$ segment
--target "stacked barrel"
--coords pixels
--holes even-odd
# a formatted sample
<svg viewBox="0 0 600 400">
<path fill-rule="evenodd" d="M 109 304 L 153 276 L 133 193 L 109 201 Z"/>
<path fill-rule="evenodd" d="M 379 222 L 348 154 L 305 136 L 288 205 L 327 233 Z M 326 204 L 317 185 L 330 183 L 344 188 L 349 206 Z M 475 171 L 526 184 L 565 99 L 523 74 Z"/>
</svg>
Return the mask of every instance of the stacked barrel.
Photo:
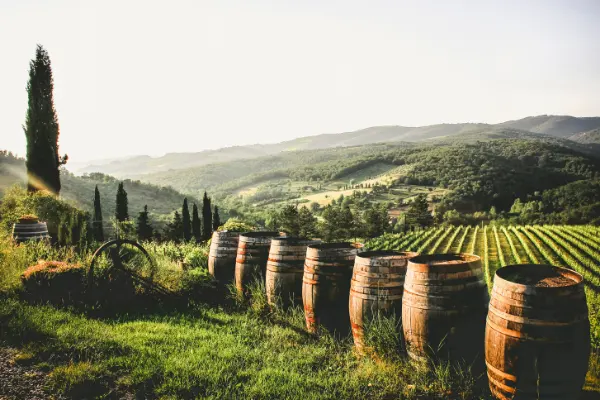
<svg viewBox="0 0 600 400">
<path fill-rule="evenodd" d="M 279 236 L 279 232 L 264 232 L 250 232 L 242 233 L 239 238 L 235 268 L 235 284 L 237 289 L 240 294 L 247 295 L 249 291 L 249 286 L 256 280 L 264 280 L 266 271 L 266 266 L 272 239 Z"/>
<path fill-rule="evenodd" d="M 417 256 L 409 260 L 404 286 L 404 293 L 402 311 L 402 322 L 408 355 L 413 359 L 419 361 L 430 361 L 438 359 L 473 362 L 477 357 L 482 357 L 483 353 L 484 323 L 487 310 L 488 296 L 481 260 L 478 256 L 467 254 L 433 254 Z"/>
<path fill-rule="evenodd" d="M 324 329 L 328 331 L 343 335 L 349 332 L 349 297 L 352 272 L 355 258 L 363 245 L 347 242 L 334 243 L 318 244 L 308 246 L 306 254 L 304 269 L 302 293 L 307 330 L 312 333 L 316 333 Z"/>
<path fill-rule="evenodd" d="M 489 383 L 493 396 L 498 399 L 577 399 L 585 379 L 590 351 L 590 326 L 582 276 L 572 270 L 545 265 L 514 265 L 499 269 L 495 275 L 486 328 L 485 353 Z"/>
<path fill-rule="evenodd" d="M 50 238 L 46 222 L 41 222 L 36 218 L 21 218 L 17 223 L 13 224 L 12 236 L 16 242 L 20 243 L 31 240 L 41 240 Z"/>
<path fill-rule="evenodd" d="M 285 309 L 297 304 L 302 304 L 302 284 L 304 269 L 304 262 L 307 250 L 307 246 L 319 243 L 319 241 L 293 237 L 272 238 L 266 270 L 266 289 L 267 299 L 270 306 L 279 306 Z"/>
<path fill-rule="evenodd" d="M 412 252 L 384 251 L 369 251 L 357 255 L 354 266 L 350 290 L 349 311 L 351 327 L 355 345 L 358 351 L 362 352 L 364 348 L 364 325 L 375 319 L 382 317 L 400 319 L 402 311 L 403 288 L 408 259 L 419 255 Z M 401 334 L 401 326 L 399 326 L 399 334 Z"/>
<path fill-rule="evenodd" d="M 208 268 L 209 272 L 215 279 L 218 283 L 223 285 L 231 283 L 234 279 L 237 254 L 240 232 L 226 231 L 214 231 L 212 237 L 208 260 Z"/>
</svg>

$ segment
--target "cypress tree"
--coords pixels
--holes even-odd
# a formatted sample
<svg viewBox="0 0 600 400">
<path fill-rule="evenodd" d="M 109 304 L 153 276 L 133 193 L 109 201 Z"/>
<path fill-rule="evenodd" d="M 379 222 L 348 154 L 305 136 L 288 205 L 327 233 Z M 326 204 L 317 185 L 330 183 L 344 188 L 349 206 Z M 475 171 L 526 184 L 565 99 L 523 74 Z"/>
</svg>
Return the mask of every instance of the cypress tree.
<svg viewBox="0 0 600 400">
<path fill-rule="evenodd" d="M 433 225 L 433 218 L 431 214 L 428 209 L 427 195 L 423 194 L 418 194 L 410 205 L 409 209 L 406 213 L 406 221 L 408 225 L 413 226 L 427 227 Z"/>
<path fill-rule="evenodd" d="M 144 205 L 144 210 L 140 212 L 137 219 L 136 232 L 139 240 L 148 240 L 152 239 L 153 233 L 152 227 L 149 222 L 149 216 L 147 208 L 147 205 Z"/>
<path fill-rule="evenodd" d="M 186 242 L 191 240 L 192 235 L 191 232 L 191 222 L 189 210 L 188 205 L 187 198 L 184 198 L 182 209 L 182 219 L 183 237 Z"/>
<path fill-rule="evenodd" d="M 33 191 L 41 189 L 46 189 L 58 195 L 61 188 L 59 167 L 67 162 L 68 156 L 59 157 L 58 149 L 59 127 L 56 111 L 53 102 L 53 79 L 50 59 L 48 53 L 41 45 L 37 45 L 35 59 L 30 61 L 29 80 L 27 85 L 28 99 L 28 106 L 25 123 L 23 127 L 27 142 L 27 157 L 26 164 L 28 175 L 28 190 Z"/>
<path fill-rule="evenodd" d="M 216 231 L 221 225 L 218 206 L 215 206 L 214 209 L 212 220 L 213 227 L 213 231 Z"/>
<path fill-rule="evenodd" d="M 203 240 L 207 240 L 211 237 L 212 233 L 212 220 L 211 201 L 207 194 L 205 190 L 203 199 L 202 220 L 203 224 L 202 235 Z"/>
<path fill-rule="evenodd" d="M 124 188 L 123 183 L 124 182 L 120 182 L 118 186 L 116 197 L 116 205 L 115 216 L 117 220 L 121 222 L 125 221 L 129 219 L 128 210 L 128 204 L 127 193 Z"/>
<path fill-rule="evenodd" d="M 198 208 L 196 204 L 195 203 L 193 204 L 192 219 L 191 226 L 192 230 L 192 234 L 196 241 L 197 242 L 201 241 L 202 237 L 201 226 L 201 222 L 198 213 Z"/>
<path fill-rule="evenodd" d="M 104 235 L 102 221 L 102 216 L 100 196 L 99 190 L 97 184 L 95 188 L 94 203 L 94 218 L 92 222 L 92 226 L 93 236 L 94 240 L 100 242 L 104 241 Z"/>
<path fill-rule="evenodd" d="M 175 211 L 174 215 L 173 220 L 167 227 L 166 232 L 167 239 L 177 242 L 181 241 L 183 237 L 183 225 L 181 217 L 178 211 Z"/>
</svg>

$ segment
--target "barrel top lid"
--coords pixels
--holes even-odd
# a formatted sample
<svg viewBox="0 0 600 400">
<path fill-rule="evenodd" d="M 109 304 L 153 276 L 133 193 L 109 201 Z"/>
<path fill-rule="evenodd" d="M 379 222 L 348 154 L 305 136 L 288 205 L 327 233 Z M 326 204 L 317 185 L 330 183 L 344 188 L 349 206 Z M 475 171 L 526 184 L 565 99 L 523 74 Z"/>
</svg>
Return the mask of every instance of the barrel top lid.
<svg viewBox="0 0 600 400">
<path fill-rule="evenodd" d="M 373 258 L 382 257 L 400 257 L 411 258 L 419 255 L 415 252 L 406 251 L 384 250 L 375 250 L 373 251 L 368 251 L 360 253 L 357 257 L 364 258 L 368 258 L 375 257 Z"/>
<path fill-rule="evenodd" d="M 310 245 L 307 247 L 314 249 L 359 249 L 363 247 L 364 247 L 364 245 L 360 243 L 342 242 L 336 242 L 334 243 L 319 243 Z"/>
<path fill-rule="evenodd" d="M 252 232 L 247 232 L 241 233 L 241 236 L 254 238 L 271 237 L 277 237 L 281 234 L 277 231 L 254 231 Z"/>
<path fill-rule="evenodd" d="M 581 275 L 569 269 L 549 265 L 531 264 L 524 264 L 520 265 L 510 265 L 499 269 L 495 272 L 498 277 L 514 284 L 539 288 L 554 288 L 572 286 L 579 284 L 583 279 Z"/>
<path fill-rule="evenodd" d="M 437 254 L 421 255 L 411 258 L 410 262 L 418 264 L 422 264 L 440 266 L 446 265 L 461 264 L 477 261 L 481 258 L 477 255 L 462 253 L 450 253 L 446 254 Z"/>
<path fill-rule="evenodd" d="M 317 244 L 321 242 L 317 240 L 312 240 L 307 238 L 299 237 L 287 236 L 283 236 L 285 237 L 281 237 L 273 238 L 273 241 L 279 242 L 282 244 L 292 245 L 296 244 L 301 245 L 308 245 Z"/>
</svg>

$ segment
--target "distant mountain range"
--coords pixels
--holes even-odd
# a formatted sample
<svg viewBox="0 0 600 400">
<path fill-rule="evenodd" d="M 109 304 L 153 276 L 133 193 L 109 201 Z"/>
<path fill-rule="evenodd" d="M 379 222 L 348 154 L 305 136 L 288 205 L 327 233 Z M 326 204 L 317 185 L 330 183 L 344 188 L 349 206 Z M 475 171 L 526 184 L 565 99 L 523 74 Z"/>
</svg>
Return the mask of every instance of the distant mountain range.
<svg viewBox="0 0 600 400">
<path fill-rule="evenodd" d="M 100 172 L 122 178 L 138 178 L 144 175 L 171 170 L 183 169 L 216 163 L 255 158 L 289 151 L 325 149 L 329 148 L 355 146 L 377 143 L 419 142 L 445 142 L 449 140 L 471 141 L 501 138 L 553 138 L 581 143 L 581 151 L 597 152 L 600 147 L 600 117 L 584 117 L 541 115 L 495 124 L 470 123 L 448 124 L 441 124 L 419 127 L 389 126 L 377 126 L 350 132 L 307 136 L 275 144 L 259 144 L 247 146 L 237 146 L 191 153 L 169 153 L 161 157 L 135 156 L 118 160 L 111 160 L 73 169 L 76 173 Z"/>
</svg>

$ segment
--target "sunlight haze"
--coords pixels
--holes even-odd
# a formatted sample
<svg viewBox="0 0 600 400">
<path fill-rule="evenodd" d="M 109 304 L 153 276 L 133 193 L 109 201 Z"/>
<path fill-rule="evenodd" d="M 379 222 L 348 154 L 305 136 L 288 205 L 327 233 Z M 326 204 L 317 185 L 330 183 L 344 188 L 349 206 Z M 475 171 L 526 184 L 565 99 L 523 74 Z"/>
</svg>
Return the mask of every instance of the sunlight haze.
<svg viewBox="0 0 600 400">
<path fill-rule="evenodd" d="M 25 155 L 25 138 L 21 126 L 25 121 L 29 61 L 34 57 L 36 43 L 44 45 L 51 57 L 55 86 L 54 95 L 60 126 L 60 150 L 75 162 L 140 154 L 159 155 L 169 152 L 189 152 L 235 145 L 278 142 L 302 136 L 349 131 L 379 125 L 417 126 L 440 123 L 473 122 L 497 123 L 530 115 L 548 114 L 600 116 L 600 1 L 386 1 L 66 1 L 0 0 L 0 31 L 2 54 L 0 65 L 0 129 L 3 148 Z"/>
</svg>

